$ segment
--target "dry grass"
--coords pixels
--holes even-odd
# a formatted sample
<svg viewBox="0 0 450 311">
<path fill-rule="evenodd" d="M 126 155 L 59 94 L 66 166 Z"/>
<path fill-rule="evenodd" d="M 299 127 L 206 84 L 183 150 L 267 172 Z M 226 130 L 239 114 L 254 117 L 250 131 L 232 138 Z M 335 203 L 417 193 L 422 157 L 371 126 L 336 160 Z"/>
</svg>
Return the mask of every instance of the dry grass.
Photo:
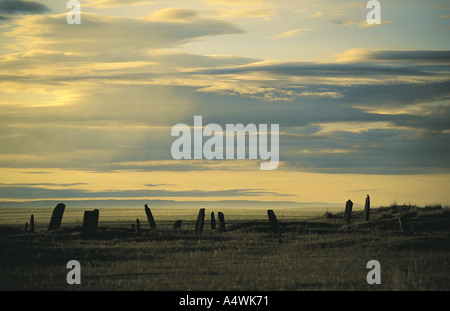
<svg viewBox="0 0 450 311">
<path fill-rule="evenodd" d="M 65 227 L 51 232 L 41 231 L 31 234 L 11 226 L 0 227 L 1 276 L 0 290 L 276 290 L 450 290 L 450 212 L 446 207 L 425 207 L 392 206 L 372 210 L 370 223 L 364 222 L 360 212 L 354 213 L 350 226 L 343 223 L 341 214 L 328 214 L 318 218 L 280 222 L 281 234 L 271 233 L 267 221 L 228 221 L 226 233 L 208 229 L 209 222 L 205 222 L 205 230 L 200 237 L 193 233 L 194 223 L 184 223 L 181 230 L 172 230 L 173 222 L 159 221 L 158 229 L 152 231 L 144 226 L 142 234 L 137 237 L 127 224 L 116 223 L 105 226 L 101 224 L 96 238 L 89 240 L 80 239 L 80 226 Z M 68 285 L 66 281 L 66 263 L 74 258 L 81 263 L 82 285 Z M 367 272 L 366 263 L 374 258 L 381 263 L 381 285 L 368 285 L 366 281 Z M 408 216 L 411 232 L 404 233 L 399 230 L 398 215 Z"/>
</svg>

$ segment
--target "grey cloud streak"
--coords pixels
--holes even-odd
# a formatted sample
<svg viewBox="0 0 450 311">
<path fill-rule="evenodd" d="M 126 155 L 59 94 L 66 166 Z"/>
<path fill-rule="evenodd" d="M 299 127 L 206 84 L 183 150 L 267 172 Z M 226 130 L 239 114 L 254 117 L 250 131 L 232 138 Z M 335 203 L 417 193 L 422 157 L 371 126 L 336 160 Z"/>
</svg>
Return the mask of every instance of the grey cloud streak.
<svg viewBox="0 0 450 311">
<path fill-rule="evenodd" d="M 48 7 L 40 3 L 32 1 L 16 0 L 0 0 L 0 21 L 9 21 L 12 17 L 25 14 L 40 14 L 45 13 L 51 11 Z"/>
<path fill-rule="evenodd" d="M 45 5 L 38 2 L 33 1 L 13 0 L 0 0 L 0 14 L 37 14 L 44 13 L 50 11 Z"/>
<path fill-rule="evenodd" d="M 210 191 L 195 190 L 175 191 L 159 189 L 125 190 L 122 191 L 118 190 L 92 191 L 85 189 L 54 189 L 36 186 L 14 185 L 8 185 L 0 184 L 0 198 L 5 199 L 16 199 L 20 198 L 27 199 L 40 199 L 71 198 L 117 198 L 152 197 L 224 197 L 247 196 L 258 196 L 266 194 L 281 196 L 289 196 L 260 189 L 233 189 Z"/>
</svg>

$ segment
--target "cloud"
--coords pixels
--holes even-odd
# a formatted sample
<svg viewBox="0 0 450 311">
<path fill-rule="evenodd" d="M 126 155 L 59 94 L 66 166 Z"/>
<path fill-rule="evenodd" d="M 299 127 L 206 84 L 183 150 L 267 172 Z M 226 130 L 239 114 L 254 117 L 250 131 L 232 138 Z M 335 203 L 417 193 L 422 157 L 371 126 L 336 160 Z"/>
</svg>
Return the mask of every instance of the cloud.
<svg viewBox="0 0 450 311">
<path fill-rule="evenodd" d="M 360 107 L 376 107 L 380 108 L 385 107 L 401 107 L 418 104 L 438 102 L 444 102 L 450 97 L 450 82 L 449 80 L 441 82 L 419 83 L 407 83 L 385 84 L 359 86 L 358 88 L 352 88 L 346 99 L 349 104 L 356 105 Z"/>
<path fill-rule="evenodd" d="M 38 50 L 42 51 L 59 52 L 67 54 L 72 53 L 77 55 L 90 54 L 99 54 L 130 53 L 131 55 L 143 53 L 149 50 L 171 47 L 194 39 L 212 35 L 236 34 L 243 33 L 240 29 L 229 23 L 210 19 L 193 19 L 186 23 L 181 24 L 177 22 L 169 21 L 165 22 L 118 17 L 107 16 L 91 13 L 82 13 L 82 23 L 76 27 L 66 24 L 66 14 L 47 16 L 28 16 L 18 22 L 18 26 L 5 34 L 12 37 L 22 39 L 21 43 L 15 44 L 15 48 L 29 51 Z"/>
<path fill-rule="evenodd" d="M 5 199 L 44 199 L 71 198 L 75 199 L 86 198 L 134 198 L 141 197 L 145 198 L 154 197 L 228 197 L 244 196 L 249 197 L 264 195 L 268 194 L 280 196 L 288 196 L 286 195 L 262 189 L 236 189 L 214 190 L 202 191 L 204 190 L 182 190 L 178 191 L 174 190 L 156 189 L 144 189 L 132 190 L 128 189 L 124 190 L 111 190 L 95 191 L 86 189 L 72 188 L 56 189 L 48 187 L 43 187 L 39 185 L 9 184 L 0 184 L 0 198 Z M 65 185 L 68 187 L 71 185 Z"/>
<path fill-rule="evenodd" d="M 126 6 L 135 6 L 152 4 L 153 2 L 154 1 L 146 0 L 85 0 L 82 4 L 88 7 L 103 8 L 117 7 Z"/>
<path fill-rule="evenodd" d="M 338 62 L 364 62 L 368 61 L 372 62 L 375 61 L 379 62 L 383 61 L 396 62 L 412 62 L 416 64 L 431 63 L 435 63 L 450 64 L 450 51 L 446 50 L 383 50 L 361 49 L 351 49 L 336 55 L 335 57 Z"/>
<path fill-rule="evenodd" d="M 227 9 L 216 9 L 217 12 L 221 17 L 226 18 L 240 18 L 244 17 L 261 18 L 265 21 L 269 21 L 271 16 L 278 14 L 279 13 L 275 10 L 262 8 L 235 8 L 231 9 L 225 8 Z"/>
<path fill-rule="evenodd" d="M 310 31 L 313 29 L 309 28 L 304 28 L 300 29 L 295 29 L 279 34 L 275 36 L 275 38 L 286 39 L 296 37 L 304 34 L 308 31 Z"/>
<path fill-rule="evenodd" d="M 24 15 L 29 14 L 40 14 L 45 13 L 51 11 L 48 7 L 40 3 L 32 1 L 18 0 L 0 0 L 0 21 L 8 21 L 14 16 Z"/>
<path fill-rule="evenodd" d="M 0 0 L 0 14 L 12 15 L 29 14 L 38 14 L 45 13 L 50 11 L 48 7 L 40 3 L 34 1 L 16 0 Z"/>
<path fill-rule="evenodd" d="M 199 17 L 199 12 L 195 10 L 191 9 L 168 8 L 164 9 L 162 9 L 155 12 L 148 16 L 149 21 L 150 20 L 161 21 L 168 21 L 181 22 L 193 19 Z"/>
<path fill-rule="evenodd" d="M 440 105 L 431 105 L 425 104 L 413 105 L 403 113 L 399 114 L 391 115 L 391 122 L 396 126 L 420 129 L 425 130 L 419 134 L 421 136 L 433 134 L 438 136 L 444 134 L 450 130 L 450 122 L 448 121 L 450 117 L 450 103 Z"/>
<path fill-rule="evenodd" d="M 380 27 L 384 25 L 390 24 L 393 22 L 385 20 L 382 20 L 380 24 L 370 24 L 365 20 L 357 20 L 353 18 L 340 18 L 334 20 L 334 23 L 344 27 L 356 27 L 361 28 L 376 27 Z"/>
<path fill-rule="evenodd" d="M 218 0 L 204 0 L 202 1 L 210 5 L 233 6 L 232 7 L 246 6 L 244 7 L 255 6 L 261 6 L 265 4 L 265 0 L 230 0 L 226 1 Z"/>
<path fill-rule="evenodd" d="M 322 11 L 318 11 L 316 12 L 311 16 L 317 18 L 324 16 L 324 13 Z"/>
<path fill-rule="evenodd" d="M 334 77 L 357 76 L 359 77 L 384 75 L 395 76 L 397 75 L 406 76 L 414 75 L 423 76 L 433 75 L 419 67 L 414 67 L 396 66 L 371 63 L 346 64 L 332 63 L 313 63 L 291 62 L 265 62 L 233 67 L 199 70 L 195 70 L 196 73 L 213 74 L 238 74 L 261 72 L 289 76 L 318 76 Z"/>
<path fill-rule="evenodd" d="M 442 145 L 443 139 L 448 139 L 450 135 L 446 134 L 441 137 L 433 135 L 418 137 L 414 130 L 386 129 L 369 129 L 357 132 L 347 131 L 336 131 L 325 133 L 320 133 L 310 136 L 291 138 L 296 144 L 296 148 L 285 148 L 281 153 L 285 161 L 284 169 L 298 170 L 314 172 L 333 173 L 378 174 L 406 174 L 429 173 L 439 173 L 450 172 L 450 166 L 447 155 L 450 147 Z M 329 150 L 341 150 L 345 152 L 329 152 Z M 307 149 L 311 152 L 300 152 Z M 360 123 L 363 127 L 365 123 Z"/>
<path fill-rule="evenodd" d="M 391 24 L 392 22 L 393 21 L 381 20 L 379 24 L 370 24 L 366 21 L 368 20 L 365 20 L 358 23 L 358 27 L 361 28 L 375 27 L 379 27 L 385 25 Z"/>
</svg>

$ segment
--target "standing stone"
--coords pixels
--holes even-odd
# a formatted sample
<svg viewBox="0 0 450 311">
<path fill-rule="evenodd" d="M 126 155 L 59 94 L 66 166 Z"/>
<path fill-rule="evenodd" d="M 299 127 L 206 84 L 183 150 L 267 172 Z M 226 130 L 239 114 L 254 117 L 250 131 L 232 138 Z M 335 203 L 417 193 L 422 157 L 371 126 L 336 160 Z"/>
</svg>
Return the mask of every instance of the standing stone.
<svg viewBox="0 0 450 311">
<path fill-rule="evenodd" d="M 350 200 L 349 199 L 346 203 L 346 205 L 344 215 L 344 220 L 346 223 L 350 223 L 351 215 L 353 204 L 354 203 Z"/>
<path fill-rule="evenodd" d="M 405 233 L 409 231 L 410 229 L 410 225 L 408 221 L 405 216 L 401 215 L 403 216 L 399 216 L 398 218 L 401 231 Z"/>
<path fill-rule="evenodd" d="M 26 221 L 24 230 L 25 232 L 28 231 L 28 222 L 27 223 Z"/>
<path fill-rule="evenodd" d="M 267 212 L 269 220 L 270 225 L 273 232 L 278 233 L 280 232 L 280 230 L 279 226 L 278 221 L 275 214 L 273 210 L 268 210 Z"/>
<path fill-rule="evenodd" d="M 195 233 L 201 235 L 203 231 L 204 220 L 205 216 L 205 209 L 203 208 L 202 207 L 199 211 L 196 223 L 195 229 Z"/>
<path fill-rule="evenodd" d="M 139 219 L 136 219 L 136 230 L 135 228 L 136 235 L 141 235 L 141 232 L 140 223 Z"/>
<path fill-rule="evenodd" d="M 61 225 L 63 214 L 65 209 L 65 205 L 66 204 L 60 203 L 54 208 L 52 215 L 48 228 L 48 230 L 59 229 Z"/>
<path fill-rule="evenodd" d="M 94 211 L 85 211 L 84 214 L 82 229 L 82 233 L 81 234 L 83 238 L 89 238 L 94 237 L 97 231 L 98 222 L 99 214 L 99 210 L 97 209 L 92 210 Z"/>
<path fill-rule="evenodd" d="M 216 223 L 215 219 L 214 212 L 211 212 L 211 228 L 213 231 L 216 227 Z"/>
<path fill-rule="evenodd" d="M 154 220 L 153 216 L 150 209 L 146 203 L 145 205 L 145 210 L 147 217 L 149 223 L 151 228 L 154 229 L 156 228 L 156 224 Z"/>
<path fill-rule="evenodd" d="M 224 214 L 222 212 L 218 212 L 219 226 L 219 231 L 220 231 L 224 232 L 225 230 L 225 225 Z"/>
<path fill-rule="evenodd" d="M 176 230 L 181 228 L 182 224 L 182 220 L 177 220 L 174 224 L 174 229 Z"/>
<path fill-rule="evenodd" d="M 30 220 L 30 232 L 33 233 L 35 232 L 35 226 L 34 215 L 31 215 Z"/>
<path fill-rule="evenodd" d="M 369 195 L 367 195 L 365 203 L 364 214 L 363 212 L 363 217 L 365 221 L 369 221 L 370 207 L 370 199 Z"/>
</svg>

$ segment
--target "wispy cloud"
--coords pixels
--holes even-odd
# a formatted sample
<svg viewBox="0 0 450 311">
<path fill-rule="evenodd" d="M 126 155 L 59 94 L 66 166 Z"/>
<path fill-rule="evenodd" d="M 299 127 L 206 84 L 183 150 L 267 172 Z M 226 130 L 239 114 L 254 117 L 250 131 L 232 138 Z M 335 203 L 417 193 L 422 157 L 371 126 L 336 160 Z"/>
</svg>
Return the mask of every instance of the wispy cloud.
<svg viewBox="0 0 450 311">
<path fill-rule="evenodd" d="M 153 3 L 153 1 L 147 0 L 85 0 L 82 4 L 88 7 L 103 8 L 130 6 L 147 5 Z"/>
<path fill-rule="evenodd" d="M 276 35 L 275 38 L 283 39 L 287 39 L 303 35 L 304 34 L 307 32 L 313 30 L 310 28 L 302 28 L 300 29 L 296 29 L 290 30 L 280 34 Z"/>
<path fill-rule="evenodd" d="M 0 199 L 55 199 L 59 198 L 72 199 L 88 198 L 92 199 L 103 198 L 141 198 L 162 197 L 189 197 L 193 198 L 212 197 L 253 197 L 268 194 L 279 196 L 287 196 L 289 195 L 275 193 L 271 191 L 267 191 L 262 189 L 231 189 L 206 191 L 200 190 L 181 190 L 149 189 L 151 188 L 136 190 L 110 190 L 96 191 L 85 189 L 80 189 L 74 188 L 68 189 L 69 185 L 62 189 L 58 189 L 47 187 L 43 187 L 39 185 L 8 185 L 0 184 Z"/>
<path fill-rule="evenodd" d="M 335 57 L 338 62 L 361 62 L 366 61 L 389 62 L 411 62 L 416 64 L 433 63 L 450 64 L 450 51 L 446 50 L 385 50 L 363 49 L 351 49 L 336 55 Z"/>
<path fill-rule="evenodd" d="M 323 17 L 324 15 L 325 14 L 321 11 L 318 11 L 316 12 L 311 16 L 315 18 Z"/>
<path fill-rule="evenodd" d="M 82 24 L 70 28 L 65 19 L 65 14 L 48 16 L 44 15 L 26 17 L 18 22 L 18 26 L 6 34 L 11 37 L 24 39 L 15 48 L 31 51 L 36 50 L 45 51 L 60 52 L 65 54 L 72 53 L 76 55 L 127 53 L 131 55 L 138 54 L 153 49 L 170 47 L 192 39 L 210 35 L 231 34 L 243 33 L 240 29 L 231 24 L 222 21 L 203 19 L 189 19 L 188 23 L 181 24 L 172 21 L 156 22 L 143 19 L 136 19 L 106 16 L 92 13 L 83 13 Z M 184 11 L 184 17 L 193 17 Z"/>
<path fill-rule="evenodd" d="M 217 12 L 219 16 L 226 18 L 240 18 L 245 17 L 260 18 L 264 20 L 265 21 L 269 21 L 271 16 L 277 15 L 278 13 L 277 11 L 272 9 L 258 8 L 236 8 L 228 9 L 230 8 L 225 8 L 223 9 L 217 9 L 216 12 Z"/>
</svg>

